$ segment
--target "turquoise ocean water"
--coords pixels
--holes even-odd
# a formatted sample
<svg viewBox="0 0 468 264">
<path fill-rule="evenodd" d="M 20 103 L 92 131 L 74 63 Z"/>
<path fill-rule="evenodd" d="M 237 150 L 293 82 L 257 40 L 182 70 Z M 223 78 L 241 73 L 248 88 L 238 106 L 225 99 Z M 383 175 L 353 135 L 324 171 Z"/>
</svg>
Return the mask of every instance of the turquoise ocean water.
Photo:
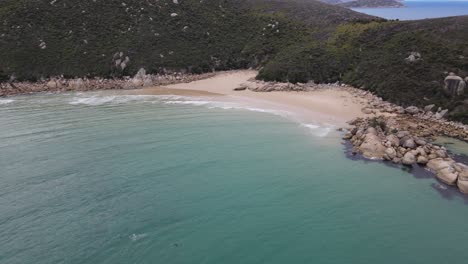
<svg viewBox="0 0 468 264">
<path fill-rule="evenodd" d="M 431 18 L 449 17 L 452 16 L 468 15 L 468 1 L 405 1 L 405 7 L 399 8 L 355 8 L 353 10 L 371 15 L 377 16 L 389 19 L 412 20 Z"/>
<path fill-rule="evenodd" d="M 468 238 L 468 201 L 432 178 L 418 178 L 405 171 L 375 162 L 353 161 L 346 158 L 338 133 L 330 132 L 326 136 L 281 116 L 253 109 L 249 110 L 211 102 L 207 99 L 164 96 L 115 96 L 98 93 L 39 95 L 0 100 L 0 264 L 100 263 L 225 263 L 425 263 L 466 263 Z"/>
</svg>

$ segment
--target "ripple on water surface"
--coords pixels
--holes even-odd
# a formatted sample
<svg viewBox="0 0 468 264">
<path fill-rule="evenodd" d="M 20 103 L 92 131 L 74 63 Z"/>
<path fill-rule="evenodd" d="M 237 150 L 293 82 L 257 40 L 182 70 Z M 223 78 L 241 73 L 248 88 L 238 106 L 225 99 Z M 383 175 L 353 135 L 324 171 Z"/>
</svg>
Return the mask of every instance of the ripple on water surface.
<svg viewBox="0 0 468 264">
<path fill-rule="evenodd" d="M 212 105 L 227 106 L 238 102 L 218 102 L 208 98 L 105 97 L 113 94 L 83 93 L 77 94 L 43 95 L 11 98 L 14 102 L 0 106 L 0 243 L 0 263 L 19 264 L 40 263 L 350 263 L 457 263 L 468 258 L 468 252 L 460 245 L 466 245 L 468 230 L 464 226 L 468 217 L 468 208 L 461 197 L 455 196 L 446 199 L 432 186 L 438 183 L 432 178 L 417 178 L 405 171 L 380 164 L 346 159 L 338 134 L 331 131 L 324 137 L 310 132 L 321 128 L 313 124 L 303 125 L 276 114 L 233 107 L 226 109 Z M 172 101 L 203 101 L 207 104 L 167 103 Z"/>
</svg>

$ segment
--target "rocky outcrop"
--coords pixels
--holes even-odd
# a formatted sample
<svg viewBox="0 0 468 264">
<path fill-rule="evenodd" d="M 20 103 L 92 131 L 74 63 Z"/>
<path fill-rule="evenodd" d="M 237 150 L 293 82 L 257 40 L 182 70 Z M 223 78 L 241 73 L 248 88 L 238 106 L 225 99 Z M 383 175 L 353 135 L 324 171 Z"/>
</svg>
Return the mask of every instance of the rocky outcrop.
<svg viewBox="0 0 468 264">
<path fill-rule="evenodd" d="M 405 111 L 406 113 L 411 114 L 415 114 L 419 113 L 419 108 L 415 106 L 410 106 L 406 108 Z"/>
<path fill-rule="evenodd" d="M 460 191 L 468 193 L 468 166 L 461 163 L 456 163 L 450 156 L 445 148 L 429 143 L 429 140 L 421 136 L 421 134 L 437 134 L 433 131 L 429 132 L 424 132 L 424 128 L 429 131 L 435 126 L 426 126 L 418 122 L 414 115 L 407 114 L 388 117 L 383 116 L 367 118 L 358 118 L 348 123 L 353 126 L 343 138 L 351 141 L 353 145 L 353 153 L 361 153 L 365 158 L 372 159 L 383 159 L 392 163 L 410 166 L 417 164 L 425 166 L 434 173 L 438 179 L 447 184 L 459 186 Z M 458 130 L 461 135 L 466 136 L 467 128 Z M 406 120 L 402 123 L 400 120 Z"/>
<path fill-rule="evenodd" d="M 454 165 L 455 170 L 458 172 L 458 176 L 457 185 L 460 191 L 466 194 L 468 194 L 468 166 L 465 165 L 460 163 L 458 163 Z"/>
<path fill-rule="evenodd" d="M 151 86 L 156 86 L 173 84 L 178 83 L 185 83 L 208 78 L 213 77 L 216 73 L 209 73 L 196 75 L 179 73 L 149 75 L 142 69 L 132 78 L 126 77 L 119 79 L 107 79 L 97 78 L 89 79 L 85 78 L 67 79 L 60 77 L 54 77 L 47 80 L 36 82 L 22 82 L 0 83 L 0 97 L 44 92 L 84 91 L 119 89 L 133 89 Z"/>
<path fill-rule="evenodd" d="M 464 94 L 464 90 L 466 86 L 465 80 L 459 76 L 457 76 L 453 73 L 450 73 L 445 79 L 444 84 L 445 82 L 444 89 L 445 93 L 450 96 L 459 96 Z"/>
<path fill-rule="evenodd" d="M 153 76 L 148 74 L 146 74 L 146 70 L 143 68 L 141 68 L 133 78 L 129 81 L 128 86 L 130 88 L 135 88 L 148 87 L 153 86 L 154 82 L 153 81 Z"/>
<path fill-rule="evenodd" d="M 70 89 L 71 90 L 75 90 L 79 91 L 86 90 L 86 85 L 83 79 L 81 78 L 77 78 L 79 79 L 73 79 L 68 82 L 68 86 Z"/>
<path fill-rule="evenodd" d="M 424 107 L 424 111 L 425 111 L 427 112 L 432 111 L 432 109 L 436 106 L 433 104 L 429 105 L 428 105 Z"/>
<path fill-rule="evenodd" d="M 249 82 L 251 81 L 244 83 L 238 88 L 245 88 L 255 92 L 262 92 L 285 91 L 309 91 L 314 89 L 315 85 L 316 84 L 310 83 L 305 84 L 299 83 L 294 84 L 290 83 L 271 82 L 255 81 Z"/>
<path fill-rule="evenodd" d="M 415 62 L 421 60 L 421 54 L 418 52 L 411 52 L 410 54 L 405 60 L 409 62 Z"/>
<path fill-rule="evenodd" d="M 416 163 L 416 157 L 414 153 L 410 151 L 411 152 L 406 152 L 403 157 L 402 159 L 402 163 L 406 165 L 411 165 Z"/>
<path fill-rule="evenodd" d="M 433 171 L 440 180 L 447 184 L 451 185 L 455 185 L 456 182 L 458 177 L 458 173 L 456 171 L 453 166 L 456 163 L 451 159 L 437 158 L 431 160 L 427 163 L 427 167 Z"/>
<path fill-rule="evenodd" d="M 378 136 L 372 133 L 373 132 L 368 132 L 368 133 L 364 135 L 364 139 L 362 143 L 360 144 L 359 149 L 362 153 L 363 153 L 364 157 L 371 159 L 383 159 L 383 158 L 386 153 L 386 149 L 384 145 L 381 142 Z"/>
</svg>

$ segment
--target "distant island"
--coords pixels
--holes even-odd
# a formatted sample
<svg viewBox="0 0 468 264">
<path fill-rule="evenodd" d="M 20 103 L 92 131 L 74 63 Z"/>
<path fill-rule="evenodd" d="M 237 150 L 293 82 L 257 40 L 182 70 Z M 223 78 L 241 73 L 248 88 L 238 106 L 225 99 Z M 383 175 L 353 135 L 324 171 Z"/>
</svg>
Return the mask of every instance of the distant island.
<svg viewBox="0 0 468 264">
<path fill-rule="evenodd" d="M 356 1 L 350 0 L 320 0 L 323 2 L 330 4 L 338 5 L 343 7 L 350 8 L 370 8 L 389 7 L 394 8 L 403 7 L 404 5 L 402 0 L 354 0 Z"/>
</svg>

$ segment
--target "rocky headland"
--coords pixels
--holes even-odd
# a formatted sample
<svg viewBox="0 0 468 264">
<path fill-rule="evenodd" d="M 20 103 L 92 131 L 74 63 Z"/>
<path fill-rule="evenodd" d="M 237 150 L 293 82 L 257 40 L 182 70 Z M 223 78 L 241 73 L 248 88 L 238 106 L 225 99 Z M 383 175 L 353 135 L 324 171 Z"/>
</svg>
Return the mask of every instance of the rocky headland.
<svg viewBox="0 0 468 264">
<path fill-rule="evenodd" d="M 50 92 L 54 93 L 58 92 L 75 91 L 111 90 L 132 89 L 137 89 L 146 87 L 167 85 L 179 83 L 187 83 L 198 80 L 209 78 L 215 75 L 215 73 L 193 74 L 189 74 L 177 72 L 161 74 L 147 74 L 145 69 L 141 68 L 134 77 L 127 77 L 110 79 L 100 78 L 79 78 L 69 79 L 59 76 L 48 79 L 44 79 L 37 82 L 17 82 L 13 81 L 0 83 L 0 97 L 4 97 L 11 96 L 29 94 L 44 92 Z"/>
<path fill-rule="evenodd" d="M 405 108 L 386 102 L 370 93 L 354 91 L 368 98 L 368 105 L 363 108 L 363 112 L 372 113 L 372 117 L 358 118 L 350 121 L 351 128 L 347 130 L 343 138 L 351 142 L 353 146 L 353 154 L 359 154 L 368 159 L 381 160 L 406 166 L 417 164 L 424 166 L 430 171 L 441 181 L 449 185 L 457 185 L 459 190 L 463 193 L 468 194 L 468 168 L 467 164 L 456 162 L 446 148 L 432 143 L 438 136 L 447 136 L 468 142 L 468 126 L 461 123 L 449 121 L 444 118 L 448 111 L 438 108 L 434 105 L 429 105 L 423 108 L 411 106 Z"/>
</svg>

